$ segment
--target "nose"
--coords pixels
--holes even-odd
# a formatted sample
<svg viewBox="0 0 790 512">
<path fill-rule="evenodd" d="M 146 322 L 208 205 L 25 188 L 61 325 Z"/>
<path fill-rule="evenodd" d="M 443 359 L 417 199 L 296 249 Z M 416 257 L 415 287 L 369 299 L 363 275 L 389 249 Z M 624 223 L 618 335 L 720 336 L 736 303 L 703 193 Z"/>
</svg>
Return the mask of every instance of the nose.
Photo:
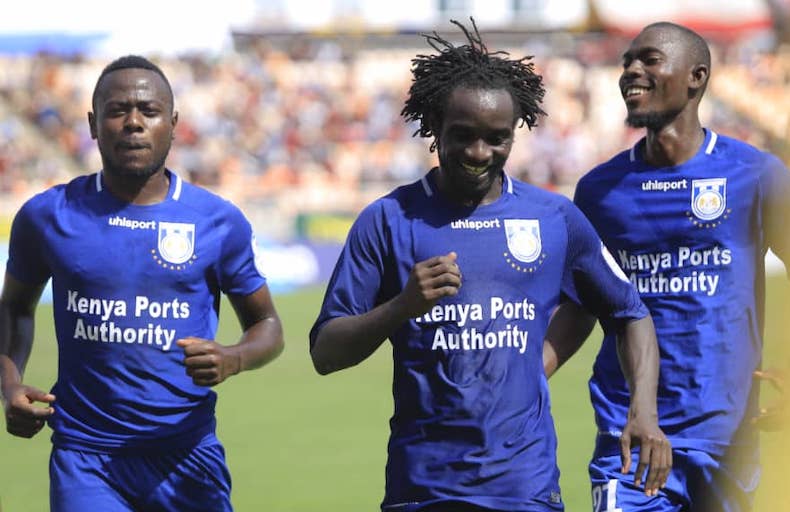
<svg viewBox="0 0 790 512">
<path fill-rule="evenodd" d="M 493 153 L 491 146 L 481 139 L 478 139 L 465 148 L 465 156 L 472 164 L 486 164 L 491 160 Z"/>
<path fill-rule="evenodd" d="M 124 119 L 124 129 L 128 131 L 137 131 L 142 129 L 142 115 L 140 111 L 136 108 L 131 108 Z"/>
</svg>

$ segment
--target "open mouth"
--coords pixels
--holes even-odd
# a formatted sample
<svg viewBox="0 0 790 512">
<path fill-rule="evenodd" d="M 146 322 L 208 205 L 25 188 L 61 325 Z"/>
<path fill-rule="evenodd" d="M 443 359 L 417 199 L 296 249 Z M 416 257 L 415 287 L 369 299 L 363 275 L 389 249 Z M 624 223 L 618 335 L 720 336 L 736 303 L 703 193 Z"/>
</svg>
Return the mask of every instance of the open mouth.
<svg viewBox="0 0 790 512">
<path fill-rule="evenodd" d="M 488 165 L 480 166 L 474 166 L 467 164 L 461 163 L 462 167 L 468 172 L 475 175 L 479 175 L 483 173 L 488 169 Z"/>
<path fill-rule="evenodd" d="M 628 86 L 623 89 L 623 97 L 626 99 L 630 99 L 639 97 L 645 94 L 649 91 L 649 88 L 640 86 Z"/>
</svg>

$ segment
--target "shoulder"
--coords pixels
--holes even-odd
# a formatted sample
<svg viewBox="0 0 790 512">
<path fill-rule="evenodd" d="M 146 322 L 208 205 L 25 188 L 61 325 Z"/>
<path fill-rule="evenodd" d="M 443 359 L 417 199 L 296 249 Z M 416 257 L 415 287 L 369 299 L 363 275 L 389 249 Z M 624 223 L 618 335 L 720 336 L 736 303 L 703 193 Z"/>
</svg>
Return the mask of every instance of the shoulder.
<svg viewBox="0 0 790 512">
<path fill-rule="evenodd" d="M 608 194 L 622 182 L 627 175 L 635 170 L 639 164 L 635 160 L 633 153 L 634 149 L 632 148 L 621 152 L 590 170 L 580 178 L 576 185 L 573 199 L 574 203 L 588 214 L 592 213 L 590 209 L 595 205 L 600 204 Z"/>
<path fill-rule="evenodd" d="M 79 176 L 73 179 L 69 182 L 56 185 L 36 194 L 26 201 L 20 210 L 20 213 L 34 213 L 38 215 L 45 215 L 49 213 L 55 214 L 69 203 L 74 203 L 79 201 L 89 193 L 91 185 L 96 182 L 96 174 Z"/>
<path fill-rule="evenodd" d="M 515 178 L 509 177 L 512 194 L 520 201 L 529 201 L 535 206 L 542 206 L 555 209 L 567 207 L 571 203 L 570 199 L 563 195 L 552 191 L 547 190 L 519 180 Z"/>
<path fill-rule="evenodd" d="M 730 137 L 725 135 L 717 134 L 717 138 L 711 152 L 713 156 L 724 162 L 738 161 L 745 164 L 749 164 L 761 167 L 774 167 L 783 168 L 784 166 L 779 158 L 768 152 L 760 149 L 744 141 Z"/>
<path fill-rule="evenodd" d="M 632 153 L 633 147 L 615 155 L 607 161 L 600 164 L 593 168 L 582 176 L 578 182 L 577 187 L 577 193 L 580 188 L 585 189 L 589 187 L 594 187 L 599 184 L 619 179 L 624 174 L 630 171 L 634 166 L 634 161 Z"/>
<path fill-rule="evenodd" d="M 405 216 L 408 210 L 424 203 L 430 196 L 433 192 L 430 188 L 425 186 L 422 180 L 418 180 L 409 184 L 400 186 L 394 189 L 385 195 L 378 198 L 367 205 L 361 212 L 359 218 L 372 218 L 386 216 L 389 222 L 393 222 Z"/>
<path fill-rule="evenodd" d="M 593 247 L 598 242 L 598 238 L 589 222 L 578 206 L 569 198 L 563 195 L 513 180 L 514 193 L 521 202 L 529 205 L 530 211 L 536 214 L 540 223 L 542 235 L 547 240 L 560 241 L 564 244 L 565 250 L 573 253 Z"/>
<path fill-rule="evenodd" d="M 756 157 L 763 152 L 754 146 L 744 141 L 725 135 L 719 133 L 715 133 L 716 139 L 712 143 L 713 146 L 710 150 L 711 154 L 737 154 L 747 156 Z"/>
<path fill-rule="evenodd" d="M 397 234 L 402 231 L 409 222 L 411 210 L 418 207 L 419 195 L 417 191 L 418 182 L 398 187 L 387 194 L 373 201 L 363 208 L 357 216 L 348 234 L 347 241 L 351 246 L 377 247 L 381 248 L 389 246 L 394 240 L 399 238 Z"/>
<path fill-rule="evenodd" d="M 60 184 L 38 193 L 33 196 L 24 202 L 20 211 L 29 211 L 41 212 L 41 213 L 52 210 L 55 205 L 63 200 L 66 195 L 68 185 Z"/>
<path fill-rule="evenodd" d="M 552 217 L 558 215 L 562 216 L 567 224 L 572 221 L 578 209 L 573 203 L 571 199 L 561 194 L 540 188 L 530 184 L 511 178 L 514 196 L 521 202 L 529 205 L 531 210 L 539 215 Z"/>
<path fill-rule="evenodd" d="M 229 200 L 211 191 L 200 186 L 189 183 L 181 179 L 180 190 L 178 198 L 179 203 L 189 208 L 198 214 L 202 216 L 213 218 L 218 220 L 229 219 L 239 219 L 246 218 L 239 207 Z"/>
</svg>

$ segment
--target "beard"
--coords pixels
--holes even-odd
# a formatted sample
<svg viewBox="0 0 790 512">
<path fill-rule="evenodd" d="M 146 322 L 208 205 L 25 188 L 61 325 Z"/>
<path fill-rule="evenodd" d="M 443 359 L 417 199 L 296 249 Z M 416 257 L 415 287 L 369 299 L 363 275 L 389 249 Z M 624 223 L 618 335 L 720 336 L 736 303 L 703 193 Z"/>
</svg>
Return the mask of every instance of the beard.
<svg viewBox="0 0 790 512">
<path fill-rule="evenodd" d="M 150 165 L 142 167 L 126 167 L 115 162 L 112 156 L 100 151 L 103 165 L 104 171 L 119 178 L 122 178 L 136 182 L 138 181 L 143 182 L 155 174 L 159 170 L 163 168 L 170 149 L 170 144 L 168 144 L 161 156 L 157 159 L 153 161 Z"/>
<path fill-rule="evenodd" d="M 493 166 L 479 175 L 472 175 L 466 172 L 460 165 L 453 166 L 443 165 L 440 164 L 440 171 L 443 177 L 445 187 L 443 191 L 460 203 L 466 205 L 478 204 L 497 182 L 497 180 L 502 174 L 502 166 Z"/>
<path fill-rule="evenodd" d="M 679 110 L 671 110 L 669 111 L 659 112 L 653 111 L 644 113 L 634 112 L 629 112 L 625 121 L 628 126 L 635 128 L 646 128 L 652 131 L 658 131 L 673 121 L 681 111 Z"/>
</svg>

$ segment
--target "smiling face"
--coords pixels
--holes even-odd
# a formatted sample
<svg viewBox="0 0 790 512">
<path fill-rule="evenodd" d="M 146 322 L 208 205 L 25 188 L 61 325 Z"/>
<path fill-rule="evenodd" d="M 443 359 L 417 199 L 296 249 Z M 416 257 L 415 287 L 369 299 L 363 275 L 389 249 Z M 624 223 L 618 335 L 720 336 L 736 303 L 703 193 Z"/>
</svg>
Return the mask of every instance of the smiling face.
<svg viewBox="0 0 790 512">
<path fill-rule="evenodd" d="M 628 111 L 627 123 L 631 126 L 658 130 L 673 121 L 690 103 L 690 80 L 693 76 L 695 65 L 691 59 L 686 37 L 681 33 L 666 27 L 648 27 L 635 38 L 623 56 L 623 72 L 618 83 Z"/>
<path fill-rule="evenodd" d="M 173 111 L 171 95 L 166 83 L 156 72 L 145 69 L 129 68 L 110 72 L 101 81 L 97 88 L 94 108 L 96 112 L 88 114 L 92 138 L 97 140 L 105 172 L 120 177 L 145 179 L 164 169 L 164 164 L 170 148 L 178 116 Z"/>
<path fill-rule="evenodd" d="M 512 146 L 516 119 L 513 99 L 506 89 L 487 89 L 461 86 L 453 90 L 448 99 L 441 126 L 437 136 L 437 146 L 440 165 L 440 188 L 455 200 L 465 204 L 485 203 L 498 197 L 501 191 L 497 185 L 501 184 L 502 171 Z"/>
</svg>

